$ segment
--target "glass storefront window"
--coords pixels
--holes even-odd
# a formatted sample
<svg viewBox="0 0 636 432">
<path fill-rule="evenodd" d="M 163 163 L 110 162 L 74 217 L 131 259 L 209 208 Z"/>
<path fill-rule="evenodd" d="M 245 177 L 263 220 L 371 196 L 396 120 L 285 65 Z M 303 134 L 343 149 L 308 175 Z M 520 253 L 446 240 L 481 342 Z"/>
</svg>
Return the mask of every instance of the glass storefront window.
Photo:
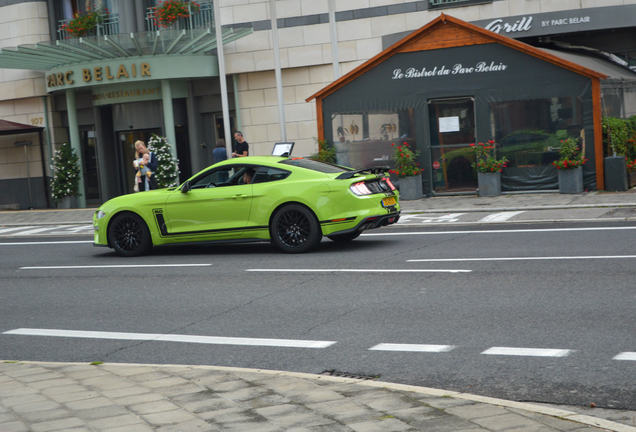
<svg viewBox="0 0 636 432">
<path fill-rule="evenodd" d="M 395 148 L 390 144 L 407 142 L 415 152 L 416 151 L 415 128 L 413 109 L 405 109 L 393 111 L 369 111 L 353 113 L 339 113 L 332 116 L 332 141 L 335 145 L 337 162 L 340 165 L 361 169 L 376 166 L 385 166 L 394 167 L 393 157 Z"/>
<path fill-rule="evenodd" d="M 569 137 L 579 138 L 585 153 L 585 138 L 583 126 L 581 101 L 574 97 L 561 98 L 555 97 L 546 99 L 523 100 L 502 102 L 494 102 L 490 104 L 492 134 L 497 146 L 497 157 L 505 156 L 508 160 L 507 168 L 526 168 L 542 166 L 550 166 L 559 156 L 560 141 Z"/>
</svg>

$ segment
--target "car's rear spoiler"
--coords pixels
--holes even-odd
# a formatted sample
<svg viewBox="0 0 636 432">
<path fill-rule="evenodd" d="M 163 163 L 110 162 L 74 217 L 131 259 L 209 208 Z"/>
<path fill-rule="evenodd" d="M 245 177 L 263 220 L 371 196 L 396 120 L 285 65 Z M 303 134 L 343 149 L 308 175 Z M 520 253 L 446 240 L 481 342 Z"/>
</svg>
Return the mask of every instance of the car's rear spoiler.
<svg viewBox="0 0 636 432">
<path fill-rule="evenodd" d="M 359 170 L 345 172 L 337 176 L 336 179 L 349 179 L 361 173 L 368 173 L 374 175 L 383 174 L 389 170 L 389 167 L 370 167 L 372 168 L 367 168 Z"/>
</svg>

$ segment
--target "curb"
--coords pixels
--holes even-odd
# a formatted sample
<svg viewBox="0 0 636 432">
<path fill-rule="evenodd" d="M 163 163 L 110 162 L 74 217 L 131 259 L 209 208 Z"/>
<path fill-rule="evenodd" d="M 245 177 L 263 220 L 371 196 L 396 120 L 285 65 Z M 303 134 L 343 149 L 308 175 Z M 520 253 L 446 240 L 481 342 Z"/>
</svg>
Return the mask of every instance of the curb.
<svg viewBox="0 0 636 432">
<path fill-rule="evenodd" d="M 517 211 L 548 210 L 586 209 L 587 208 L 608 208 L 631 207 L 636 207 L 636 203 L 618 203 L 614 204 L 600 204 L 578 205 L 566 205 L 544 206 L 511 207 L 466 208 L 430 210 L 406 210 L 402 209 L 402 213 L 412 214 L 415 213 L 452 213 L 461 212 L 465 213 L 474 212 L 494 212 Z"/>
<path fill-rule="evenodd" d="M 523 410 L 528 412 L 545 415 L 607 430 L 614 432 L 636 432 L 636 428 L 607 420 L 580 414 L 562 409 L 546 407 L 524 402 L 518 402 L 458 392 L 432 388 L 385 382 L 361 380 L 350 378 L 329 376 L 306 373 L 259 369 L 216 366 L 168 364 L 111 363 L 104 363 L 95 367 L 107 366 L 111 367 L 116 366 L 128 367 L 135 366 L 168 368 L 175 367 L 245 373 L 259 373 L 269 375 L 287 376 L 304 379 L 329 381 L 343 383 L 347 383 L 399 391 L 406 391 L 434 396 L 448 396 L 469 401 Z M 53 362 L 19 361 L 19 363 L 44 365 L 48 364 L 57 365 L 61 364 L 74 365 L 84 365 L 88 363 L 72 362 Z"/>
</svg>

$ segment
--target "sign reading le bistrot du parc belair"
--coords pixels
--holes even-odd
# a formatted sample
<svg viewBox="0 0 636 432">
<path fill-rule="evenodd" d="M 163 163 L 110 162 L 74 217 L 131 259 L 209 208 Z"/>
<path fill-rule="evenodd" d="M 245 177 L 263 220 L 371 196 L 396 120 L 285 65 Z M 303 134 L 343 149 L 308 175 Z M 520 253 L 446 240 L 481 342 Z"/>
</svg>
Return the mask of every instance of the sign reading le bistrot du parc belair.
<svg viewBox="0 0 636 432">
<path fill-rule="evenodd" d="M 459 75 L 479 73 L 499 72 L 504 71 L 508 68 L 508 65 L 501 63 L 481 61 L 476 64 L 477 65 L 467 66 L 458 63 L 452 66 L 448 66 L 444 65 L 440 66 L 434 66 L 433 69 L 424 67 L 420 69 L 413 67 L 407 68 L 403 73 L 402 69 L 394 69 L 392 79 L 417 78 L 423 78 L 437 76 Z"/>
</svg>

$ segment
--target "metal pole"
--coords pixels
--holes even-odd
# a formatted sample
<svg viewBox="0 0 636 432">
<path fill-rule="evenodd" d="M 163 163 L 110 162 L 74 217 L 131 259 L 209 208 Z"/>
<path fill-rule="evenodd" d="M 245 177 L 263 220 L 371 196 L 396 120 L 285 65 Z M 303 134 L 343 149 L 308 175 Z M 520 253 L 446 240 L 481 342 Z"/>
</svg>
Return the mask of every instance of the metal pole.
<svg viewBox="0 0 636 432">
<path fill-rule="evenodd" d="M 287 142 L 286 132 L 283 94 L 282 85 L 282 80 L 280 56 L 277 26 L 277 20 L 275 0 L 270 0 L 270 9 L 272 32 L 272 38 L 274 46 L 275 71 L 279 113 L 279 120 L 281 137 L 283 142 Z"/>
<path fill-rule="evenodd" d="M 217 56 L 221 94 L 224 132 L 226 145 L 226 151 L 228 159 L 231 158 L 232 150 L 232 140 L 230 124 L 229 109 L 226 74 L 225 67 L 224 50 L 220 17 L 220 9 L 219 0 L 214 0 L 213 2 L 215 31 L 217 43 Z M 212 144 L 216 147 L 216 142 Z"/>
<path fill-rule="evenodd" d="M 30 200 L 30 208 L 34 208 L 33 205 L 33 197 L 31 183 L 31 179 L 29 163 L 29 159 L 27 145 L 24 145 L 27 172 L 28 184 Z"/>
<path fill-rule="evenodd" d="M 338 44 L 338 40 L 337 25 L 335 17 L 335 11 L 334 0 L 328 0 L 328 10 L 330 27 L 331 35 L 332 57 L 334 81 L 340 78 L 339 61 Z"/>
</svg>

